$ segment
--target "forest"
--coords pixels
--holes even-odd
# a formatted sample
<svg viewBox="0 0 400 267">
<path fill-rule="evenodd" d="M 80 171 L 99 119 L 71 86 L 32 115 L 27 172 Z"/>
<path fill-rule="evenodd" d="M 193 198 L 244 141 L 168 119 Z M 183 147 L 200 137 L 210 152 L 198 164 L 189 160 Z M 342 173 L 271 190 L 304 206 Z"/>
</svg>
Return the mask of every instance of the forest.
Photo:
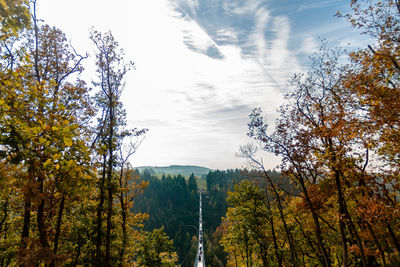
<svg viewBox="0 0 400 267">
<path fill-rule="evenodd" d="M 175 263 L 177 258 L 170 239 L 162 230 L 144 231 L 142 225 L 148 215 L 131 211 L 133 201 L 148 184 L 135 174 L 129 163 L 129 159 L 135 152 L 147 129 L 128 128 L 126 124 L 126 114 L 120 99 L 126 73 L 134 66 L 133 62 L 124 59 L 124 53 L 110 32 L 102 33 L 93 29 L 90 33 L 90 39 L 96 49 L 95 57 L 97 78 L 92 85 L 97 89 L 95 94 L 88 94 L 91 88 L 79 77 L 83 70 L 82 63 L 89 55 L 79 55 L 70 44 L 62 31 L 46 24 L 36 17 L 36 1 L 11 0 L 0 2 L 1 25 L 0 76 L 1 85 L 0 106 L 0 266 L 130 266 L 134 264 L 144 266 L 158 266 Z"/>
<path fill-rule="evenodd" d="M 257 183 L 245 181 L 235 186 L 235 190 L 228 194 L 227 202 L 229 207 L 221 225 L 222 242 L 230 266 L 400 266 L 399 220 L 400 120 L 399 61 L 400 5 L 399 1 L 352 1 L 352 12 L 348 14 L 338 14 L 373 40 L 371 44 L 354 51 L 346 51 L 330 48 L 323 41 L 320 49 L 310 60 L 310 67 L 307 73 L 294 75 L 287 90 L 286 101 L 279 110 L 279 117 L 270 131 L 260 108 L 255 108 L 249 116 L 248 135 L 259 145 L 245 145 L 240 148 L 240 154 L 252 162 L 254 167 L 264 172 L 263 162 L 257 157 L 257 149 L 279 155 L 282 160 L 280 167 L 281 175 L 289 179 L 292 190 L 288 191 L 272 180 L 268 172 L 264 173 L 264 185 L 260 187 Z"/>
<path fill-rule="evenodd" d="M 193 266 L 196 253 L 197 240 L 198 236 L 199 196 L 197 183 L 200 179 L 192 174 L 187 181 L 180 175 L 174 176 L 162 176 L 161 179 L 156 176 L 151 175 L 148 171 L 144 170 L 140 175 L 148 184 L 146 190 L 136 199 L 132 209 L 133 211 L 149 214 L 149 218 L 143 228 L 150 231 L 156 228 L 164 227 L 164 231 L 172 238 L 177 253 L 179 257 L 179 266 Z M 220 266 L 220 262 L 226 265 L 226 256 L 221 245 L 219 244 L 220 238 L 215 233 L 221 222 L 221 218 L 225 215 L 227 207 L 226 198 L 229 190 L 233 190 L 233 185 L 247 177 L 247 171 L 235 169 L 237 170 L 217 171 L 210 171 L 205 178 L 207 186 L 201 190 L 207 189 L 203 196 L 203 208 L 204 212 L 203 217 L 206 252 L 206 261 L 208 266 Z"/>
<path fill-rule="evenodd" d="M 400 1 L 351 0 L 351 12 L 337 15 L 370 39 L 370 44 L 350 51 L 331 47 L 323 40 L 319 49 L 310 59 L 308 72 L 293 75 L 286 92 L 285 101 L 278 111 L 277 120 L 269 125 L 261 108 L 255 107 L 249 115 L 247 136 L 252 143 L 240 146 L 238 156 L 248 160 L 248 169 L 212 170 L 204 177 L 176 175 L 156 176 L 145 169 L 138 171 L 129 163 L 147 133 L 147 128 L 129 128 L 121 98 L 126 76 L 136 65 L 124 56 L 124 51 L 110 32 L 102 32 L 92 29 L 89 37 L 95 49 L 96 76 L 92 85 L 82 79 L 83 63 L 90 56 L 77 53 L 61 29 L 49 25 L 36 17 L 36 1 L 4 0 L 0 4 L 0 266 L 192 266 L 196 256 L 199 189 L 203 190 L 203 214 L 206 266 L 400 266 Z M 267 170 L 259 152 L 276 154 L 282 160 L 278 170 Z"/>
</svg>

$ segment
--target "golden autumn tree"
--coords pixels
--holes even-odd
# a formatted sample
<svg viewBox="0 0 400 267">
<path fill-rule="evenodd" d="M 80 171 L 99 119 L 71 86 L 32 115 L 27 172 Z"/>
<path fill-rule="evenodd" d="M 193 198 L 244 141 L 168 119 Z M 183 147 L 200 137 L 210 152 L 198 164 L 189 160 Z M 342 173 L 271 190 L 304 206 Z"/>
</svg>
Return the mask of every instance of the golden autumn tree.
<svg viewBox="0 0 400 267">
<path fill-rule="evenodd" d="M 23 40 L 24 46 L 19 53 L 24 55 L 14 62 L 13 67 L 2 80 L 0 107 L 2 158 L 3 164 L 17 166 L 21 170 L 19 175 L 15 176 L 17 188 L 14 195 L 20 199 L 23 209 L 11 212 L 15 216 L 20 215 L 21 219 L 15 218 L 14 223 L 20 226 L 19 263 L 45 262 L 54 266 L 57 257 L 65 210 L 70 203 L 77 200 L 86 190 L 85 186 L 91 181 L 89 152 L 86 145 L 88 134 L 86 124 L 93 114 L 87 88 L 84 82 L 73 76 L 83 71 L 80 65 L 83 57 L 76 55 L 75 51 L 68 45 L 65 36 L 60 30 L 44 25 L 39 25 L 35 13 L 33 13 L 31 30 L 27 31 Z"/>
<path fill-rule="evenodd" d="M 126 130 L 125 112 L 119 100 L 123 86 L 123 78 L 132 64 L 122 65 L 122 54 L 118 54 L 118 46 L 110 33 L 102 37 L 100 33 L 93 33 L 92 40 L 97 44 L 98 76 L 106 75 L 107 79 L 95 84 L 103 90 L 93 98 L 89 96 L 89 88 L 80 77 L 83 70 L 82 61 L 88 56 L 81 56 L 71 47 L 62 31 L 43 23 L 36 15 L 36 1 L 31 1 L 31 20 L 25 18 L 28 7 L 25 1 L 0 1 L 2 33 L 0 40 L 0 253 L 0 266 L 18 265 L 23 266 L 40 265 L 49 266 L 97 264 L 126 266 L 134 264 L 141 235 L 139 229 L 147 215 L 131 213 L 132 203 L 147 185 L 133 171 L 128 161 L 140 144 L 147 129 Z M 90 127 L 95 115 L 94 100 L 100 111 L 98 128 Z M 102 234 L 105 221 L 106 235 Z M 105 247 L 105 256 L 101 253 Z"/>
<path fill-rule="evenodd" d="M 16 35 L 24 28 L 29 26 L 30 18 L 28 7 L 28 0 L 5 0 L 0 2 L 0 26 L 1 24 L 0 33 L 0 40 L 5 40 L 11 36 Z"/>
<path fill-rule="evenodd" d="M 367 215 L 368 225 L 372 225 L 368 229 L 373 230 L 376 234 L 370 234 L 367 238 L 374 239 L 382 259 L 388 257 L 391 263 L 398 262 L 400 251 L 399 234 L 399 203 L 397 197 L 400 187 L 399 181 L 400 154 L 399 137 L 400 85 L 399 81 L 400 67 L 400 48 L 398 40 L 400 28 L 400 2 L 392 0 L 386 1 L 355 1 L 352 6 L 353 12 L 345 15 L 354 26 L 370 37 L 374 42 L 365 48 L 350 53 L 352 64 L 346 75 L 346 79 L 343 84 L 354 95 L 355 103 L 363 116 L 364 133 L 369 153 L 369 159 L 373 165 L 364 175 L 367 179 L 375 181 L 374 187 L 364 193 L 363 198 L 365 205 L 359 212 Z M 386 247 L 394 247 L 398 253 L 392 254 Z"/>
<path fill-rule="evenodd" d="M 290 92 L 287 96 L 287 104 L 281 107 L 274 132 L 270 134 L 258 108 L 250 115 L 249 134 L 260 143 L 262 149 L 279 155 L 284 159 L 281 167 L 284 175 L 290 178 L 302 194 L 286 199 L 285 209 L 290 227 L 295 227 L 294 234 L 305 245 L 297 247 L 310 264 L 316 259 L 324 266 L 336 265 L 353 266 L 397 265 L 400 251 L 398 225 L 399 155 L 398 114 L 400 94 L 398 90 L 399 67 L 398 62 L 399 53 L 398 42 L 400 6 L 398 1 L 352 1 L 353 12 L 346 16 L 354 26 L 370 36 L 374 43 L 366 47 L 348 54 L 350 63 L 345 65 L 338 64 L 347 56 L 325 48 L 313 59 L 309 72 L 303 75 L 296 75 L 292 80 Z M 312 220 L 303 216 L 304 211 L 310 213 Z"/>
</svg>

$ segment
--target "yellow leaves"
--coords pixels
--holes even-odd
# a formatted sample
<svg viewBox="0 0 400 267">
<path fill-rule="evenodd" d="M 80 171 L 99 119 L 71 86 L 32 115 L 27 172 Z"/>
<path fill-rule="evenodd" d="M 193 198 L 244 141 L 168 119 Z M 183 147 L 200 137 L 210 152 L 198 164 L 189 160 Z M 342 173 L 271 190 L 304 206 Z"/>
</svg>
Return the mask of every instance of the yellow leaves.
<svg viewBox="0 0 400 267">
<path fill-rule="evenodd" d="M 62 123 L 63 126 L 67 126 L 70 122 L 70 121 L 66 119 L 66 121 L 65 119 Z"/>
<path fill-rule="evenodd" d="M 39 140 L 39 144 L 43 145 L 47 145 L 48 143 L 48 142 L 45 138 L 41 137 L 39 137 L 38 142 Z"/>
<path fill-rule="evenodd" d="M 65 146 L 69 147 L 72 146 L 72 139 L 67 137 L 64 137 L 63 139 Z"/>
<path fill-rule="evenodd" d="M 61 158 L 61 154 L 59 153 L 57 153 L 52 156 L 53 160 L 59 160 Z"/>
<path fill-rule="evenodd" d="M 48 159 L 44 162 L 43 167 L 46 168 L 48 167 L 46 166 L 50 166 L 48 165 L 52 164 L 52 160 L 50 159 Z"/>
<path fill-rule="evenodd" d="M 36 127 L 31 127 L 30 130 L 31 134 L 34 135 L 38 135 L 41 131 L 42 130 L 40 126 L 39 128 L 38 126 Z"/>
</svg>

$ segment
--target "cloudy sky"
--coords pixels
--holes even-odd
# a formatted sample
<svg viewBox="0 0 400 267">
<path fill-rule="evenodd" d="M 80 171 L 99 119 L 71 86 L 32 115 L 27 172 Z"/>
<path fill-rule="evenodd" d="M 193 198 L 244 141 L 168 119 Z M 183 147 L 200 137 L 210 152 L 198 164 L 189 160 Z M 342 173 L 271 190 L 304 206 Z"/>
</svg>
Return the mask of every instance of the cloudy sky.
<svg viewBox="0 0 400 267">
<path fill-rule="evenodd" d="M 38 16 L 47 23 L 61 28 L 79 52 L 93 54 L 93 47 L 89 40 L 89 30 L 92 26 L 101 31 L 111 30 L 126 53 L 126 58 L 134 61 L 137 68 L 129 73 L 123 97 L 123 102 L 128 114 L 128 122 L 131 127 L 144 127 L 150 130 L 131 162 L 134 166 L 162 166 L 174 164 L 197 165 L 218 169 L 242 167 L 244 160 L 234 156 L 240 146 L 251 141 L 246 135 L 248 115 L 253 108 L 261 106 L 269 123 L 273 124 L 276 117 L 276 110 L 282 102 L 288 79 L 295 73 L 306 70 L 308 56 L 318 47 L 320 38 L 326 38 L 331 46 L 345 46 L 356 47 L 362 44 L 362 39 L 356 31 L 352 30 L 347 22 L 333 16 L 338 10 L 345 11 L 349 9 L 350 0 L 113 0 L 38 0 Z M 272 155 L 263 155 L 265 165 L 272 169 L 279 164 L 279 159 Z M 85 77 L 88 82 L 93 78 L 93 61 L 87 59 Z"/>
</svg>

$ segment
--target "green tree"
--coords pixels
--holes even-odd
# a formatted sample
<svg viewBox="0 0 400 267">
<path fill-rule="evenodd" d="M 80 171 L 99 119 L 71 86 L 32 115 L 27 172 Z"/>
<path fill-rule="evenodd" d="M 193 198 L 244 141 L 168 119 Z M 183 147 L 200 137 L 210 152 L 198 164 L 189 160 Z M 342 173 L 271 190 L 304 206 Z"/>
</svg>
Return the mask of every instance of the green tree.
<svg viewBox="0 0 400 267">
<path fill-rule="evenodd" d="M 138 247 L 137 254 L 138 256 L 137 261 L 140 266 L 147 266 L 149 267 L 154 266 L 158 267 L 165 266 L 174 266 L 177 261 L 177 256 L 175 252 L 173 252 L 173 241 L 164 233 L 163 228 L 155 229 L 151 232 L 145 234 L 144 239 L 140 243 Z"/>
<path fill-rule="evenodd" d="M 192 173 L 189 178 L 188 183 L 188 188 L 189 192 L 193 192 L 191 191 L 197 192 L 197 184 L 193 173 Z"/>
</svg>

